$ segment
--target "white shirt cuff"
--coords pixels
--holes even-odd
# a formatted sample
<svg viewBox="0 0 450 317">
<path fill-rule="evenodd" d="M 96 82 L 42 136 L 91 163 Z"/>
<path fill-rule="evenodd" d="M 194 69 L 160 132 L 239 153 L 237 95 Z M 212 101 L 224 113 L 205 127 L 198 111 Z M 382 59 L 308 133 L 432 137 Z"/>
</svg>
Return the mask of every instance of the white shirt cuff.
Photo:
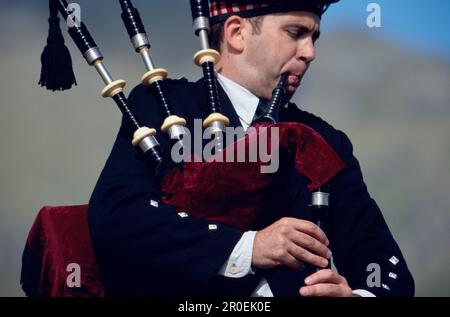
<svg viewBox="0 0 450 317">
<path fill-rule="evenodd" d="M 356 295 L 358 295 L 362 297 L 377 297 L 374 294 L 366 290 L 362 289 L 356 289 L 358 290 L 353 290 L 352 293 Z"/>
<path fill-rule="evenodd" d="M 242 236 L 234 248 L 229 258 L 223 265 L 219 271 L 218 274 L 222 275 L 226 277 L 235 278 L 240 278 L 245 276 L 249 274 L 255 274 L 251 267 L 253 250 L 253 245 L 256 233 L 256 231 L 246 231 Z"/>
<path fill-rule="evenodd" d="M 251 296 L 252 297 L 274 297 L 274 296 L 266 279 L 263 278 L 255 289 Z"/>
</svg>

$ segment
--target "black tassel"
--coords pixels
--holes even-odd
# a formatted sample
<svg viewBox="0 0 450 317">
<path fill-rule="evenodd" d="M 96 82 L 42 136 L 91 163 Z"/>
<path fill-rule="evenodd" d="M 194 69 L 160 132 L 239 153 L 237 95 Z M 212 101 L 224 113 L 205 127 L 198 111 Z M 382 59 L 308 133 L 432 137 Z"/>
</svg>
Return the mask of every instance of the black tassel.
<svg viewBox="0 0 450 317">
<path fill-rule="evenodd" d="M 55 91 L 58 90 L 66 90 L 71 88 L 73 84 L 77 85 L 72 66 L 72 61 L 69 50 L 65 45 L 64 39 L 60 27 L 60 20 L 58 14 L 56 3 L 54 0 L 50 0 L 50 13 L 51 15 L 49 19 L 49 34 L 47 40 L 47 45 L 41 55 L 41 65 L 42 63 L 41 74 L 39 84 L 49 90 Z"/>
</svg>

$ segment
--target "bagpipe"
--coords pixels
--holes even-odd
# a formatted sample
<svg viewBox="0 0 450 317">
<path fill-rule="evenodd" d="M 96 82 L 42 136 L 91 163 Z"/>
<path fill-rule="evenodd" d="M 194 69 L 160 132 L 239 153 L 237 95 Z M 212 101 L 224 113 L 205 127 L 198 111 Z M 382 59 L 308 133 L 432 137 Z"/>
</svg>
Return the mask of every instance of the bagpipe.
<svg viewBox="0 0 450 317">
<path fill-rule="evenodd" d="M 122 12 L 121 16 L 135 51 L 141 55 L 145 68 L 141 83 L 151 88 L 165 117 L 159 130 L 166 135 L 159 135 L 156 128 L 147 126 L 136 116 L 123 91 L 125 80 L 114 80 L 104 62 L 104 57 L 84 23 L 74 20 L 68 32 L 88 64 L 94 67 L 106 86 L 102 90 L 102 96 L 112 98 L 134 133 L 130 146 L 136 146 L 150 165 L 160 186 L 163 201 L 177 210 L 188 211 L 192 216 L 219 222 L 245 230 L 254 230 L 258 219 L 271 211 L 264 202 L 278 173 L 261 173 L 263 162 L 246 159 L 242 162 L 227 162 L 223 159 L 228 155 L 234 158 L 238 151 L 243 149 L 247 154 L 256 143 L 264 142 L 270 148 L 269 152 L 282 151 L 288 154 L 289 159 L 279 164 L 293 164 L 295 170 L 309 180 L 308 188 L 311 192 L 311 207 L 319 225 L 323 211 L 327 210 L 329 202 L 329 193 L 323 190 L 331 179 L 346 166 L 334 151 L 318 133 L 308 126 L 293 122 L 279 122 L 278 116 L 281 107 L 288 102 L 286 94 L 287 74 L 280 74 L 279 84 L 274 88 L 272 99 L 264 113 L 255 120 L 245 136 L 230 145 L 225 144 L 223 137 L 230 122 L 228 118 L 222 114 L 214 65 L 220 60 L 220 53 L 210 48 L 209 38 L 210 26 L 209 22 L 210 12 L 208 0 L 190 0 L 194 29 L 200 40 L 201 48 L 194 56 L 194 62 L 203 69 L 203 82 L 211 113 L 203 120 L 203 128 L 210 130 L 214 143 L 214 155 L 211 160 L 203 161 L 188 159 L 181 163 L 173 162 L 157 141 L 159 137 L 167 137 L 182 151 L 185 146 L 186 120 L 175 114 L 164 87 L 164 81 L 168 75 L 167 70 L 155 66 L 150 54 L 150 42 L 138 11 L 129 0 L 119 0 Z M 101 281 L 90 239 L 87 221 L 87 206 L 42 208 L 31 230 L 23 256 L 22 286 L 28 296 L 103 296 L 105 291 Z M 55 67 L 51 65 L 49 59 L 65 60 L 67 64 L 71 64 L 59 27 L 58 11 L 66 21 L 72 18 L 67 0 L 50 0 L 50 32 L 46 48 L 41 56 L 43 67 L 40 84 L 52 90 L 64 90 L 76 83 L 72 71 L 63 71 L 60 64 L 57 68 L 59 73 L 64 75 L 62 79 L 57 79 Z M 83 286 L 73 288 L 67 287 L 68 263 L 81 263 L 84 269 L 82 273 Z M 74 247 L 70 241 L 77 241 Z"/>
</svg>

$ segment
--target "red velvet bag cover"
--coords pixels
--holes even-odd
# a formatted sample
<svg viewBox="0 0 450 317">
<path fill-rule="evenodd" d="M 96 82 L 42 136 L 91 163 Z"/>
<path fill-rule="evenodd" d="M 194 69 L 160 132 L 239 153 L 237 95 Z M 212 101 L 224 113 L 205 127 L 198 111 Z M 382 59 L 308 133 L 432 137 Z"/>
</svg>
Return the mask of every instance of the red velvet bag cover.
<svg viewBox="0 0 450 317">
<path fill-rule="evenodd" d="M 29 233 L 23 257 L 22 272 L 22 286 L 27 296 L 48 297 L 95 297 L 104 296 L 104 289 L 96 262 L 89 231 L 87 220 L 88 205 L 77 206 L 43 207 L 37 216 Z M 80 279 L 81 283 L 80 287 L 68 287 L 67 280 L 73 271 L 69 266 L 72 262 L 79 265 L 81 274 Z"/>
<path fill-rule="evenodd" d="M 317 132 L 305 125 L 297 123 L 279 123 L 272 125 L 260 124 L 249 130 L 245 136 L 225 149 L 217 161 L 201 162 L 192 160 L 183 164 L 183 173 L 178 169 L 171 170 L 163 179 L 161 186 L 164 202 L 180 211 L 185 211 L 193 216 L 223 223 L 245 230 L 253 229 L 259 216 L 265 212 L 271 212 L 265 208 L 264 197 L 271 194 L 267 190 L 275 177 L 277 173 L 262 173 L 261 168 L 264 164 L 257 154 L 255 163 L 249 160 L 249 150 L 256 144 L 265 146 L 269 155 L 281 148 L 288 151 L 294 156 L 295 168 L 301 174 L 307 177 L 310 181 L 307 188 L 314 190 L 327 182 L 346 166 L 331 147 Z M 232 152 L 231 157 L 236 157 L 237 149 L 244 149 L 246 158 L 245 162 L 227 162 L 227 153 Z M 277 138 L 272 128 L 277 128 L 279 132 Z"/>
</svg>

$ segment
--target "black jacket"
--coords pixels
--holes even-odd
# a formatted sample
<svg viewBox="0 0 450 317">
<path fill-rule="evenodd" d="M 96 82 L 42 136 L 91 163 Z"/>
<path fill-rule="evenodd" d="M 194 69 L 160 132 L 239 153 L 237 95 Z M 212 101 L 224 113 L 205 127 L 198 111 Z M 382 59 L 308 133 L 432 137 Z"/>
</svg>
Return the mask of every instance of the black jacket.
<svg viewBox="0 0 450 317">
<path fill-rule="evenodd" d="M 309 266 L 303 271 L 297 271 L 284 267 L 263 271 L 258 271 L 256 275 L 238 279 L 221 278 L 217 273 L 243 234 L 242 230 L 218 224 L 218 230 L 209 230 L 210 221 L 189 217 L 181 218 L 175 209 L 163 203 L 151 168 L 143 159 L 141 151 L 131 145 L 133 131 L 124 120 L 114 146 L 98 181 L 89 203 L 89 225 L 99 266 L 109 295 L 132 296 L 250 296 L 262 276 L 266 277 L 275 296 L 297 296 L 304 279 L 315 269 Z M 303 123 L 314 129 L 331 145 L 347 166 L 331 182 L 330 210 L 326 232 L 331 244 L 335 265 L 353 289 L 365 289 L 379 296 L 412 296 L 414 292 L 414 283 L 400 250 L 390 232 L 376 203 L 370 196 L 364 183 L 359 164 L 352 152 L 352 144 L 344 133 L 335 129 L 320 118 L 299 109 L 292 103 L 280 112 L 280 120 Z M 273 194 L 278 198 L 270 200 L 280 212 L 269 219 L 261 219 L 261 228 L 284 216 L 312 219 L 308 205 L 310 198 L 305 179 L 292 169 L 284 172 L 283 190 Z M 193 119 L 208 116 L 208 106 L 202 82 L 192 83 L 182 80 L 167 80 L 164 84 L 176 114 L 187 119 L 189 129 L 193 132 Z M 151 88 L 140 85 L 133 90 L 128 99 L 139 121 L 147 126 L 160 128 L 163 117 Z M 231 121 L 230 126 L 241 126 L 238 117 L 226 94 L 220 89 L 222 111 Z M 369 288 L 367 282 L 370 272 L 367 266 L 372 263 L 379 264 L 383 286 Z M 170 154 L 170 144 L 166 136 L 159 132 L 158 140 L 166 152 Z M 151 206 L 151 200 L 158 202 L 158 207 Z M 399 260 L 395 266 L 392 262 L 393 256 Z"/>
</svg>

